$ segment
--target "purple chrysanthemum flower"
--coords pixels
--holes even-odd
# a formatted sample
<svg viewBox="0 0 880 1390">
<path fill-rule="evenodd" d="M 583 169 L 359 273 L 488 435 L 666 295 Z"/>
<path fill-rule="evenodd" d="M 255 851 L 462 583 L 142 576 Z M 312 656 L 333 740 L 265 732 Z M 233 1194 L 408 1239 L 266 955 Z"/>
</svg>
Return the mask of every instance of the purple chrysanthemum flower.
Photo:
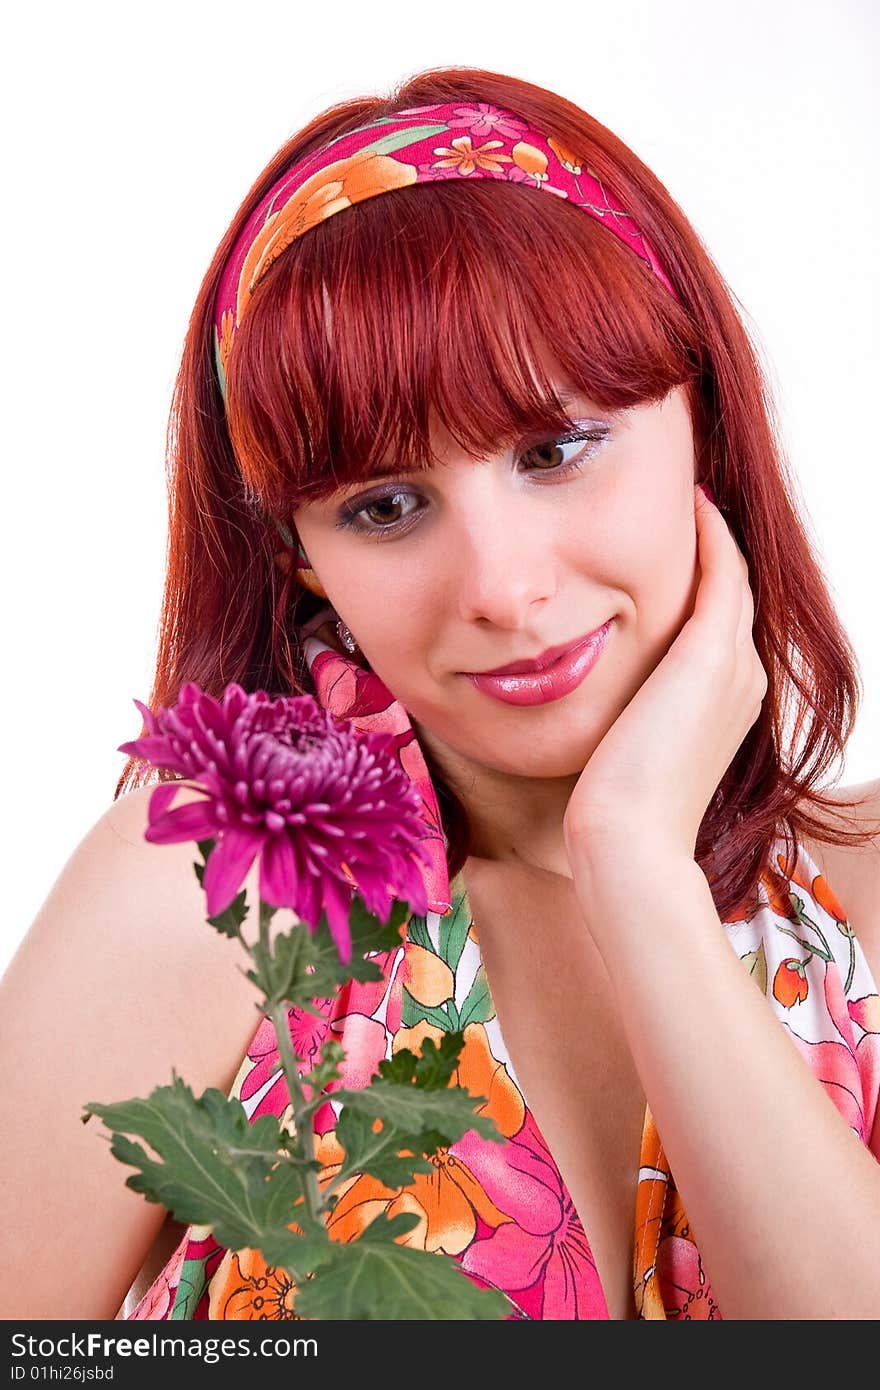
<svg viewBox="0 0 880 1390">
<path fill-rule="evenodd" d="M 417 860 L 429 861 L 422 839 L 420 796 L 391 749 L 393 735 L 357 732 L 349 720 L 340 720 L 308 695 L 272 699 L 264 690 L 248 694 L 236 683 L 229 684 L 219 702 L 190 681 L 182 686 L 177 706 L 156 713 L 137 700 L 148 734 L 120 746 L 118 751 L 144 758 L 154 766 L 182 773 L 205 799 L 170 809 L 181 782 L 161 783 L 150 798 L 147 840 L 156 844 L 215 838 L 204 876 L 208 917 L 221 913 L 235 899 L 258 853 L 260 857 L 259 897 L 274 907 L 289 907 L 314 930 L 323 910 L 343 961 L 351 960 L 349 911 L 356 890 L 370 912 L 386 923 L 395 897 L 404 898 L 415 912 L 427 911 L 426 889 Z"/>
</svg>

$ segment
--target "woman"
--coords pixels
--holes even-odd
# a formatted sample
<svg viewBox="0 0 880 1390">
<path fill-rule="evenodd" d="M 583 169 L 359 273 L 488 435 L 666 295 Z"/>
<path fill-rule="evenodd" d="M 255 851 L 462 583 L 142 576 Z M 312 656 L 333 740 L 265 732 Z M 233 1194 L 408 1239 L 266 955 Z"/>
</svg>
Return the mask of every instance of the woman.
<svg viewBox="0 0 880 1390">
<path fill-rule="evenodd" d="M 823 796 L 817 785 L 850 734 L 858 695 L 855 660 L 792 502 L 759 369 L 729 293 L 693 230 L 656 177 L 610 132 L 569 102 L 527 82 L 482 70 L 442 69 L 414 76 L 389 99 L 355 99 L 326 111 L 284 146 L 256 182 L 217 251 L 194 309 L 175 396 L 169 564 L 152 707 L 172 704 L 187 679 L 218 695 L 228 681 L 277 693 L 306 690 L 362 728 L 389 728 L 424 801 L 431 911 L 385 959 L 382 986 L 348 986 L 317 1021 L 292 1012 L 291 1029 L 305 1070 L 327 1035 L 344 1041 L 348 1084 L 363 1084 L 387 1051 L 464 1028 L 459 1080 L 480 1095 L 508 1142 L 500 1149 L 467 1137 L 406 1191 L 352 1178 L 331 1217 L 336 1237 L 350 1239 L 380 1211 L 413 1210 L 420 1220 L 405 1239 L 459 1260 L 475 1281 L 504 1289 L 514 1318 L 878 1317 L 880 1002 L 880 786 Z M 125 1316 L 293 1317 L 296 1291 L 253 1252 L 223 1251 L 205 1230 L 182 1229 L 126 1189 L 118 1165 L 77 1122 L 85 1100 L 145 1093 L 175 1069 L 194 1087 L 230 1087 L 253 1115 L 286 1108 L 270 1035 L 254 1028 L 253 991 L 209 930 L 187 846 L 154 848 L 142 840 L 150 788 L 130 760 L 113 804 L 72 856 L 6 977 L 17 1170 L 33 1180 L 10 1204 L 14 1242 L 34 1275 L 27 1291 L 4 1291 L 5 1316 L 110 1317 L 139 1269 Z M 41 1028 L 66 1044 L 54 1092 L 66 1182 L 35 1136 L 43 1101 L 19 1080 Z M 315 1118 L 323 1181 L 340 1161 L 330 1103 Z M 59 1258 L 77 1261 L 76 1287 L 50 1279 Z"/>
</svg>

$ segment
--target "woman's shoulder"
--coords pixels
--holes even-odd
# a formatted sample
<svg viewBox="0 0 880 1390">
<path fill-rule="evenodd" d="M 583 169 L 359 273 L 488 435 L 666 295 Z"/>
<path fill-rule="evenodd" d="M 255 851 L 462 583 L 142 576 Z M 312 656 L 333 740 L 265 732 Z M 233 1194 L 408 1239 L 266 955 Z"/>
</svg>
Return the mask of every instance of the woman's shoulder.
<svg viewBox="0 0 880 1390">
<path fill-rule="evenodd" d="M 194 844 L 154 845 L 145 840 L 151 786 L 128 792 L 101 813 L 71 853 L 0 981 L 0 1054 L 7 1111 L 14 1119 L 4 1136 L 4 1169 L 14 1198 L 4 1211 L 4 1242 L 10 1253 L 0 1272 L 0 1309 L 5 1317 L 111 1318 L 157 1235 L 165 1213 L 125 1185 L 131 1170 L 114 1158 L 100 1122 L 81 1123 L 83 1107 L 90 1101 L 107 1102 L 147 1095 L 177 1072 L 197 1094 L 211 1085 L 227 1092 L 261 1020 L 254 987 L 241 970 L 242 948 L 206 923 L 204 896 L 192 865 L 197 857 Z M 47 1104 L 51 1111 L 51 1146 L 46 1144 Z M 58 1271 L 76 1270 L 76 1279 L 58 1279 Z"/>
<path fill-rule="evenodd" d="M 874 978 L 880 980 L 880 834 L 875 834 L 861 845 L 839 845 L 812 837 L 800 839 L 803 849 L 816 866 L 840 905 L 863 950 Z M 811 814 L 820 818 L 831 828 L 874 830 L 880 825 L 880 778 L 849 786 L 824 791 L 824 795 L 833 802 L 857 802 L 853 807 L 842 806 L 840 811 L 819 812 L 811 802 L 808 807 Z"/>
<path fill-rule="evenodd" d="M 173 953 L 166 961 L 169 971 L 181 968 L 197 996 L 192 1005 L 212 1010 L 217 1018 L 236 1019 L 240 1038 L 242 1023 L 249 1019 L 255 1032 L 261 1020 L 255 1008 L 258 997 L 254 986 L 247 980 L 243 969 L 249 964 L 243 946 L 209 926 L 204 892 L 197 877 L 195 866 L 202 861 L 194 841 L 155 845 L 144 838 L 149 822 L 149 802 L 158 784 L 154 783 L 135 788 L 113 802 L 100 821 L 122 845 L 123 860 L 160 912 L 165 908 L 181 928 L 169 939 L 166 932 L 162 934 Z M 247 894 L 248 916 L 243 931 L 250 940 L 259 895 L 259 859 L 255 860 L 242 885 Z M 202 792 L 182 782 L 174 796 L 174 808 L 202 798 Z M 291 913 L 279 910 L 269 936 L 290 924 Z"/>
</svg>

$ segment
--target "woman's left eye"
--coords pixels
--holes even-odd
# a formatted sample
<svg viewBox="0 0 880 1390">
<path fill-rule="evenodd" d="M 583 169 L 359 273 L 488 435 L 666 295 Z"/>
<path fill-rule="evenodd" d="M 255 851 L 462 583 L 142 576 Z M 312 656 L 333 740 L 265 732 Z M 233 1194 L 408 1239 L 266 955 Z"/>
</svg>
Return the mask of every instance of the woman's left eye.
<svg viewBox="0 0 880 1390">
<path fill-rule="evenodd" d="M 598 444 L 602 442 L 608 433 L 607 429 L 595 428 L 588 431 L 574 432 L 550 441 L 538 443 L 530 446 L 521 457 L 525 457 L 531 454 L 538 454 L 542 451 L 550 455 L 547 471 L 566 471 L 577 468 L 596 451 Z M 579 449 L 569 458 L 560 458 L 560 449 L 571 445 L 580 444 L 586 441 L 593 442 L 593 449 Z"/>
<path fill-rule="evenodd" d="M 609 427 L 596 426 L 585 430 L 574 431 L 550 440 L 530 444 L 520 454 L 520 459 L 534 457 L 538 465 L 529 471 L 558 476 L 577 472 L 596 452 L 609 433 Z M 413 508 L 402 518 L 381 518 L 391 524 L 375 525 L 360 519 L 373 509 L 388 506 L 399 507 L 399 500 L 415 496 L 400 484 L 390 489 L 370 497 L 345 504 L 341 509 L 335 524 L 338 529 L 349 529 L 367 534 L 379 539 L 399 533 L 406 525 L 406 517 L 414 515 L 420 508 Z M 579 445 L 570 456 L 565 457 L 564 449 Z"/>
</svg>

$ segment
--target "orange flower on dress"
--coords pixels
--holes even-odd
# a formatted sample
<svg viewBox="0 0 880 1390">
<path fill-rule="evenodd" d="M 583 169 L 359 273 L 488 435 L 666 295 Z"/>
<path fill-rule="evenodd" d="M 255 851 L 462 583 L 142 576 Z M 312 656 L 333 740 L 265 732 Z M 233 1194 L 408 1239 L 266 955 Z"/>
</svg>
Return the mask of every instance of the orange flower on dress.
<svg viewBox="0 0 880 1390">
<path fill-rule="evenodd" d="M 820 905 L 839 925 L 848 922 L 847 915 L 823 874 L 811 876 L 809 870 L 803 867 L 799 858 L 794 864 L 783 854 L 779 853 L 776 858 L 782 874 L 800 887 Z"/>
<path fill-rule="evenodd" d="M 760 874 L 760 881 L 766 889 L 771 909 L 778 915 L 791 920 L 797 916 L 790 898 L 790 885 L 789 876 L 777 872 L 770 864 Z"/>
<path fill-rule="evenodd" d="M 848 920 L 847 914 L 827 882 L 824 876 L 820 874 L 814 878 L 811 887 L 812 895 L 824 910 L 840 925 L 846 924 Z"/>
<path fill-rule="evenodd" d="M 454 975 L 448 964 L 435 952 L 411 942 L 408 946 L 396 978 L 400 980 L 418 1002 L 431 1007 L 438 1007 L 454 996 L 455 984 Z"/>
<path fill-rule="evenodd" d="M 236 1251 L 227 1250 L 211 1279 L 209 1289 L 209 1319 L 268 1320 L 294 1318 L 295 1287 L 286 1271 L 268 1265 L 259 1250 L 247 1248 Z M 318 1176 L 319 1189 L 323 1190 L 340 1169 L 344 1156 L 334 1130 L 320 1135 L 315 1135 L 315 1156 L 322 1166 Z M 328 1223 L 328 1234 L 335 1239 L 347 1239 L 342 1231 L 333 1230 L 332 1219 Z M 344 1194 L 357 1180 L 357 1174 L 353 1176 L 336 1191 Z M 302 1232 L 297 1222 L 291 1221 L 288 1228 L 297 1234 Z M 302 1197 L 295 1205 L 301 1205 Z"/>
<path fill-rule="evenodd" d="M 210 1282 L 208 1320 L 289 1320 L 297 1317 L 294 1311 L 295 1286 L 285 1271 L 267 1265 L 258 1251 L 248 1249 L 237 1252 L 227 1252 Z"/>
<path fill-rule="evenodd" d="M 424 1219 L 403 1238 L 404 1243 L 456 1255 L 469 1246 L 477 1231 L 476 1216 L 493 1228 L 510 1219 L 494 1205 L 462 1159 L 444 1148 L 432 1157 L 433 1172 L 416 1174 L 411 1186 L 392 1190 L 368 1175 L 359 1176 L 336 1204 L 328 1227 L 338 1239 L 355 1239 L 383 1209 L 390 1216 L 401 1210 L 411 1210 Z M 487 1097 L 474 1113 L 489 1115 L 506 1138 L 520 1130 L 525 1116 L 525 1102 L 503 1064 L 492 1056 L 484 1026 L 474 1023 L 464 1028 L 464 1046 L 449 1085 L 461 1085 L 473 1094 Z M 431 1037 L 438 1046 L 443 1036 L 442 1030 L 424 1021 L 411 1028 L 400 1028 L 391 1044 L 394 1052 L 406 1047 L 418 1054 L 426 1037 Z"/>
<path fill-rule="evenodd" d="M 486 1102 L 474 1108 L 476 1114 L 487 1115 L 494 1121 L 503 1135 L 509 1137 L 518 1132 L 525 1117 L 525 1104 L 522 1096 L 503 1063 L 497 1060 L 491 1052 L 485 1026 L 480 1023 L 471 1023 L 463 1029 L 464 1042 L 457 1067 L 450 1080 L 450 1085 L 460 1085 L 472 1094 L 486 1097 Z M 399 1029 L 392 1042 L 392 1053 L 406 1047 L 419 1054 L 426 1037 L 431 1037 L 438 1047 L 443 1036 L 442 1030 L 423 1020 L 413 1027 Z"/>
<path fill-rule="evenodd" d="M 420 1248 L 455 1255 L 465 1249 L 473 1239 L 476 1229 L 475 1212 L 490 1226 L 497 1226 L 507 1219 L 486 1196 L 482 1188 L 466 1166 L 445 1148 L 432 1157 L 433 1172 L 416 1174 L 410 1187 L 392 1189 L 367 1174 L 359 1176 L 337 1204 L 328 1223 L 328 1228 L 335 1239 L 350 1240 L 358 1238 L 373 1219 L 383 1212 L 390 1218 L 402 1211 L 416 1213 L 420 1222 L 398 1239 L 400 1243 Z"/>
<path fill-rule="evenodd" d="M 787 1009 L 792 1008 L 795 1003 L 802 1002 L 807 998 L 809 991 L 809 982 L 806 976 L 806 962 L 791 958 L 787 958 L 779 964 L 775 974 L 772 989 L 774 997 Z"/>
<path fill-rule="evenodd" d="M 634 1288 L 636 1309 L 639 1317 L 649 1320 L 676 1319 L 716 1320 L 720 1314 L 705 1273 L 681 1196 L 676 1188 L 650 1107 L 646 1106 L 640 1161 L 640 1177 L 637 1192 Z"/>
</svg>

